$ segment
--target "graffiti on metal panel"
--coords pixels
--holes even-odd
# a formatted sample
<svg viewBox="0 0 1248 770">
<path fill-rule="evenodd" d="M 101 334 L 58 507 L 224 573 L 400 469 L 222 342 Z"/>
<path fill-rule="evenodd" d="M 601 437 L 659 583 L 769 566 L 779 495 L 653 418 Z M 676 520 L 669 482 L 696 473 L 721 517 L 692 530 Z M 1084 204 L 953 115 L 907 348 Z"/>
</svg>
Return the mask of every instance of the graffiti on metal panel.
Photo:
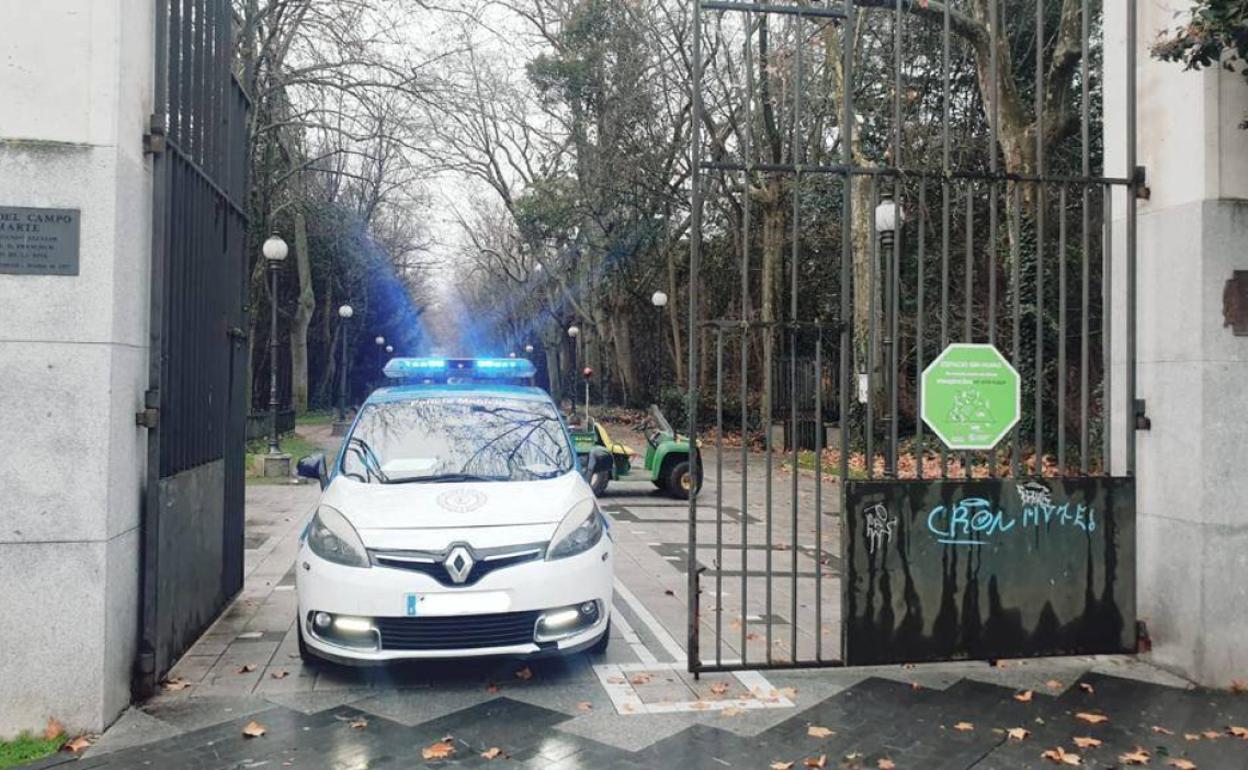
<svg viewBox="0 0 1248 770">
<path fill-rule="evenodd" d="M 873 554 L 881 547 L 886 546 L 891 538 L 897 522 L 896 516 L 891 516 L 885 506 L 881 504 L 876 504 L 865 509 L 865 535 L 867 539 L 868 551 Z"/>
<path fill-rule="evenodd" d="M 989 544 L 995 537 L 1013 531 L 1021 521 L 1021 531 L 1042 526 L 1076 527 L 1086 532 L 1095 532 L 1097 527 L 1095 507 L 1088 505 L 1066 502 L 1054 505 L 1049 489 L 1040 482 L 1031 481 L 1016 485 L 1022 506 L 1017 515 L 1008 513 L 983 497 L 964 497 L 950 505 L 939 504 L 931 508 L 926 515 L 927 528 L 941 544 L 973 547 Z M 870 518 L 868 518 L 868 531 L 870 534 Z"/>
</svg>

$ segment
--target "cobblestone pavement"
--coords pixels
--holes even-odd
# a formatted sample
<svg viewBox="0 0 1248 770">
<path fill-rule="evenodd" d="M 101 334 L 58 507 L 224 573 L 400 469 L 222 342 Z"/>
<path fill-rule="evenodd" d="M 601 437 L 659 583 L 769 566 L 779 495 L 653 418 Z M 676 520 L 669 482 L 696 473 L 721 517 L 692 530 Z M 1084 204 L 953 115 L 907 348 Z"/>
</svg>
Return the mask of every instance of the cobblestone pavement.
<svg viewBox="0 0 1248 770">
<path fill-rule="evenodd" d="M 705 675 L 698 681 L 685 672 L 687 509 L 642 481 L 614 484 L 603 499 L 617 545 L 617 585 L 611 646 L 605 655 L 527 662 L 508 660 L 363 669 L 302 665 L 297 653 L 293 567 L 300 529 L 318 495 L 314 485 L 257 485 L 248 488 L 246 581 L 243 592 L 170 673 L 171 688 L 129 710 L 82 758 L 58 755 L 38 766 L 69 762 L 80 768 L 392 768 L 442 765 L 571 768 L 761 768 L 776 767 L 899 768 L 1011 768 L 1055 766 L 1040 754 L 1057 749 L 1081 755 L 1084 767 L 1116 767 L 1124 753 L 1142 748 L 1156 767 L 1185 757 L 1201 768 L 1248 768 L 1248 743 L 1227 731 L 1248 722 L 1248 697 L 1197 689 L 1136 659 L 1084 657 L 1006 662 Z M 814 510 L 814 478 L 798 478 L 799 520 L 777 519 L 772 545 L 779 554 L 751 554 L 744 572 L 757 581 L 769 557 L 800 575 L 825 553 L 823 623 L 835 630 L 839 600 L 835 509 Z M 720 657 L 767 655 L 766 634 L 756 631 L 768 608 L 765 593 L 752 588 L 745 602 L 729 588 L 743 586 L 739 576 L 702 588 L 716 603 L 703 619 L 702 657 L 715 657 L 714 617 L 721 617 Z M 799 585 L 797 600 L 777 584 L 772 594 L 773 659 L 790 654 L 790 607 L 809 619 L 815 602 Z M 699 517 L 700 542 L 717 526 L 745 526 L 748 543 L 766 542 L 766 500 L 746 499 L 735 522 Z M 740 459 L 709 471 L 703 498 L 740 498 Z M 808 655 L 816 643 L 833 659 L 837 637 L 799 619 L 798 654 Z M 775 474 L 774 509 L 788 515 L 793 478 Z M 754 456 L 745 461 L 752 488 L 762 489 L 765 462 Z M 446 759 L 425 761 L 421 751 L 444 740 L 453 753 Z M 699 562 L 732 565 L 725 556 L 699 549 Z M 267 730 L 262 737 L 246 738 L 242 729 L 253 720 Z M 311 430 L 310 438 L 328 447 L 333 443 L 327 428 Z M 1098 725 L 1076 718 L 1079 712 L 1109 717 Z M 823 501 L 834 505 L 836 488 L 824 482 Z M 618 438 L 637 445 L 642 439 L 621 429 Z M 1093 738 L 1101 744 L 1077 747 L 1075 738 Z M 1028 733 L 1018 741 L 1005 732 L 1017 727 Z M 817 525 L 826 538 L 815 547 Z"/>
</svg>

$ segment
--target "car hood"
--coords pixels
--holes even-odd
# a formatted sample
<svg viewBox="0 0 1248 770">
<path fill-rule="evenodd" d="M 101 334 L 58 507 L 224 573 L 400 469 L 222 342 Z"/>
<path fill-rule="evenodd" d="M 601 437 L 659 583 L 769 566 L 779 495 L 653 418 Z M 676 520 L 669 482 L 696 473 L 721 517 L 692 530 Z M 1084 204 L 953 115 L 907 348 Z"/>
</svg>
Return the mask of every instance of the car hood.
<svg viewBox="0 0 1248 770">
<path fill-rule="evenodd" d="M 370 531 L 421 530 L 550 525 L 552 531 L 574 505 L 593 494 L 578 473 L 570 472 L 552 479 L 501 482 L 453 483 L 364 484 L 339 474 L 323 493 L 321 503 L 337 509 L 350 521 L 367 543 Z"/>
</svg>

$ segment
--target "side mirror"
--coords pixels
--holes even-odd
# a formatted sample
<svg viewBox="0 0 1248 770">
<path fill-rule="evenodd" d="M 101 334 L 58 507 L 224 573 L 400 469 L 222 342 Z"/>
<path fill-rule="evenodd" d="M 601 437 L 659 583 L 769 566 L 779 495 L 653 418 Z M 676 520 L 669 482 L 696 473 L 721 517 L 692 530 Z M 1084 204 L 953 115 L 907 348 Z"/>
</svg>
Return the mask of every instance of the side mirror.
<svg viewBox="0 0 1248 770">
<path fill-rule="evenodd" d="M 318 481 L 323 489 L 326 485 L 325 458 L 324 454 L 318 454 L 306 456 L 300 459 L 297 464 L 297 475 L 302 478 L 314 479 Z"/>
</svg>

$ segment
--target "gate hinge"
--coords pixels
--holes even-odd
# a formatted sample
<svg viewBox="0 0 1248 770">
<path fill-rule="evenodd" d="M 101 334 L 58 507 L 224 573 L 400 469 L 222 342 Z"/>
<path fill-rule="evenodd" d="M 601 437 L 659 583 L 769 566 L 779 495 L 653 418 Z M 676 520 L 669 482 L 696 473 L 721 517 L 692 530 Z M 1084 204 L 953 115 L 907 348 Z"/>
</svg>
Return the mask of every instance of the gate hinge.
<svg viewBox="0 0 1248 770">
<path fill-rule="evenodd" d="M 143 136 L 144 154 L 155 155 L 163 154 L 166 149 L 166 129 L 164 115 L 154 114 L 149 117 L 149 130 Z"/>
<path fill-rule="evenodd" d="M 1134 416 L 1135 418 L 1135 426 L 1137 430 L 1151 430 L 1151 419 L 1147 416 L 1146 409 L 1146 403 L 1144 399 L 1136 399 L 1135 404 Z"/>
<path fill-rule="evenodd" d="M 148 429 L 155 429 L 159 424 L 159 391 L 154 389 L 150 389 L 145 392 L 145 409 L 135 414 L 136 425 Z"/>
<path fill-rule="evenodd" d="M 1135 188 L 1137 199 L 1146 201 L 1151 199 L 1151 189 L 1147 184 L 1147 171 L 1145 166 L 1140 165 L 1135 167 L 1132 182 Z"/>
</svg>

